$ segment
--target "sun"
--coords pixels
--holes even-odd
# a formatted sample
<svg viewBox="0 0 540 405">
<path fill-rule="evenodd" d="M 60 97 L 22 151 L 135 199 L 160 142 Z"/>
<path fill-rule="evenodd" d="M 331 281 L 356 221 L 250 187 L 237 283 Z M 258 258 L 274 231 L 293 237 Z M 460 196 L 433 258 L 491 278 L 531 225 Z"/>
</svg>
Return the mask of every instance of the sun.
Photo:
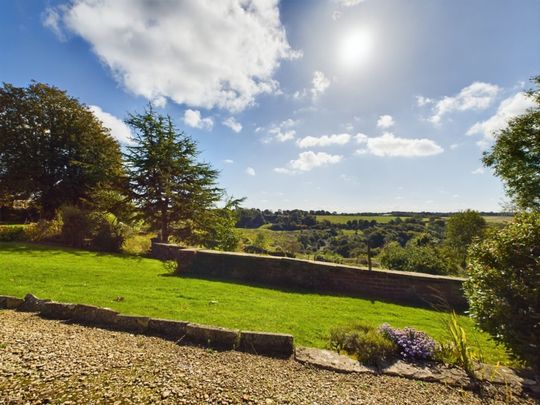
<svg viewBox="0 0 540 405">
<path fill-rule="evenodd" d="M 373 46 L 373 41 L 370 32 L 357 30 L 356 31 L 352 31 L 346 34 L 342 39 L 338 49 L 339 55 L 338 55 L 341 65 L 348 68 L 356 67 L 366 62 L 370 56 Z"/>
</svg>

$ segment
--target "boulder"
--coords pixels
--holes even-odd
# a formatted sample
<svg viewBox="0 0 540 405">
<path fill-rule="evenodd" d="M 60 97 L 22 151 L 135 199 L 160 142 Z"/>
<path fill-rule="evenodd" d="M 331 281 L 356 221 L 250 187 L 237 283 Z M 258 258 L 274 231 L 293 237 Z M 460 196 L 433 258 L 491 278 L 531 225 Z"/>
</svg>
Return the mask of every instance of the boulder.
<svg viewBox="0 0 540 405">
<path fill-rule="evenodd" d="M 115 319 L 118 314 L 118 312 L 112 310 L 107 308 L 101 308 L 91 305 L 77 304 L 73 310 L 73 315 L 72 320 L 73 320 L 79 323 L 86 324 L 101 325 L 109 327 L 113 327 L 115 324 Z"/>
<path fill-rule="evenodd" d="M 46 302 L 43 306 L 40 312 L 41 315 L 46 318 L 51 319 L 65 320 L 69 320 L 73 318 L 73 313 L 76 306 L 75 304 L 67 304 L 55 302 Z"/>
<path fill-rule="evenodd" d="M 0 296 L 0 309 L 16 309 L 24 303 L 24 300 L 20 298 L 11 296 Z"/>
<path fill-rule="evenodd" d="M 114 327 L 119 330 L 136 333 L 144 333 L 147 329 L 149 321 L 149 317 L 125 315 L 119 314 L 115 317 L 114 323 Z"/>
<path fill-rule="evenodd" d="M 288 357 L 292 355 L 294 350 L 293 335 L 260 332 L 246 331 L 242 331 L 240 334 L 240 350 L 255 354 L 260 354 L 279 357 Z"/>
<path fill-rule="evenodd" d="M 160 319 L 150 319 L 148 323 L 148 333 L 158 336 L 164 337 L 176 341 L 180 340 L 185 337 L 186 333 L 186 327 L 188 323 L 183 321 L 179 321 Z"/>
<path fill-rule="evenodd" d="M 233 350 L 238 347 L 239 335 L 239 331 L 218 327 L 188 323 L 186 326 L 186 339 L 193 343 L 224 350 Z"/>
<path fill-rule="evenodd" d="M 27 294 L 24 298 L 24 302 L 17 308 L 19 311 L 28 312 L 41 312 L 41 311 L 44 307 L 45 303 L 50 302 L 50 300 L 40 299 L 35 296 L 31 294 Z"/>
</svg>

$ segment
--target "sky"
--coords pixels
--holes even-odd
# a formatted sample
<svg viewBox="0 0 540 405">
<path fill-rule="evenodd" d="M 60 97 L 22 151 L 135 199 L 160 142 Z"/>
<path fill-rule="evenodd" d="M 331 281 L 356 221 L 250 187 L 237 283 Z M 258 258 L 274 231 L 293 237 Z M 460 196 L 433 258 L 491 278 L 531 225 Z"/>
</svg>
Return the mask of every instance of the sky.
<svg viewBox="0 0 540 405">
<path fill-rule="evenodd" d="M 340 212 L 453 211 L 468 209 L 500 212 L 506 199 L 502 182 L 481 164 L 482 153 L 492 146 L 496 133 L 511 118 L 533 106 L 523 92 L 532 86 L 530 79 L 540 73 L 540 0 L 461 0 L 200 0 L 196 1 L 106 0 L 0 0 L 0 81 L 26 87 L 33 80 L 57 86 L 85 103 L 124 147 L 130 143 L 131 130 L 122 122 L 129 113 L 143 112 L 149 102 L 160 113 L 170 115 L 177 127 L 198 142 L 201 159 L 220 171 L 219 183 L 233 197 L 247 197 L 244 206 L 273 209 L 321 209 Z"/>
</svg>

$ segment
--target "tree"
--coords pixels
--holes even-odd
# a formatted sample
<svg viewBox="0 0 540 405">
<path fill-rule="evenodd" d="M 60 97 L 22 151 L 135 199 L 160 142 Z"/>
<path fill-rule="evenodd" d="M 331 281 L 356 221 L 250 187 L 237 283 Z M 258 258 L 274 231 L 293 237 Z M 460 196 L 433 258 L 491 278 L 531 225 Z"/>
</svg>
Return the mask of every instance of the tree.
<svg viewBox="0 0 540 405">
<path fill-rule="evenodd" d="M 38 205 L 46 218 L 51 218 L 60 206 L 66 204 L 79 204 L 82 198 L 88 198 L 95 188 L 106 188 L 116 186 L 123 173 L 121 155 L 119 145 L 88 108 L 62 90 L 40 83 L 33 82 L 27 87 L 20 88 L 4 83 L 0 91 L 0 193 L 5 197 L 9 195 L 11 199 L 28 200 Z"/>
<path fill-rule="evenodd" d="M 447 220 L 445 234 L 445 241 L 447 245 L 456 250 L 456 251 L 460 257 L 462 266 L 465 266 L 466 255 L 468 248 L 475 238 L 482 236 L 487 225 L 486 221 L 478 212 L 471 210 L 468 210 L 451 215 Z"/>
<path fill-rule="evenodd" d="M 508 194 L 518 209 L 540 210 L 540 75 L 533 79 L 536 83 L 536 90 L 529 90 L 528 95 L 535 101 L 536 106 L 524 114 L 510 120 L 506 128 L 498 133 L 495 143 L 489 152 L 484 153 L 483 161 L 486 166 L 494 169 L 496 175 L 503 180 Z"/>
<path fill-rule="evenodd" d="M 134 145 L 128 147 L 125 156 L 132 196 L 144 219 L 152 229 L 160 232 L 160 240 L 167 243 L 171 234 L 183 240 L 198 241 L 205 238 L 198 237 L 218 222 L 222 225 L 228 223 L 227 218 L 221 217 L 214 212 L 216 205 L 224 195 L 224 191 L 215 185 L 218 172 L 205 163 L 197 162 L 198 151 L 196 144 L 193 140 L 176 129 L 170 117 L 157 114 L 150 105 L 143 114 L 130 114 L 126 122 L 134 130 Z"/>
<path fill-rule="evenodd" d="M 471 316 L 482 329 L 488 332 L 497 340 L 503 343 L 510 349 L 514 356 L 523 360 L 540 372 L 540 213 L 524 213 L 516 216 L 513 222 L 497 232 L 493 232 L 482 241 L 472 245 L 469 251 L 468 273 L 469 278 L 464 287 L 469 302 Z"/>
</svg>

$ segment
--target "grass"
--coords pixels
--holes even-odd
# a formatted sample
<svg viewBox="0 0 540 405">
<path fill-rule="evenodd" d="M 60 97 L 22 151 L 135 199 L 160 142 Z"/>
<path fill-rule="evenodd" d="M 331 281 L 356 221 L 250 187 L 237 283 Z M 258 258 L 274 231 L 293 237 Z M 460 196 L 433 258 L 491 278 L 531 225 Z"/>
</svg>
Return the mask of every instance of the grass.
<svg viewBox="0 0 540 405">
<path fill-rule="evenodd" d="M 65 302 L 83 303 L 109 307 L 124 313 L 183 320 L 225 327 L 294 334 L 297 345 L 322 347 L 326 346 L 331 328 L 359 321 L 376 326 L 386 321 L 396 327 L 411 326 L 431 334 L 437 340 L 445 337 L 444 319 L 447 315 L 435 311 L 349 297 L 316 294 L 303 291 L 289 291 L 210 280 L 170 276 L 160 261 L 133 256 L 108 254 L 22 243 L 0 243 L 0 294 L 13 295 L 21 297 L 30 292 L 40 297 Z M 468 336 L 474 336 L 472 344 L 482 352 L 486 361 L 507 364 L 508 359 L 504 351 L 490 340 L 486 334 L 475 331 L 471 320 L 466 317 L 460 317 Z M 114 301 L 119 296 L 123 297 L 123 301 Z"/>
</svg>

